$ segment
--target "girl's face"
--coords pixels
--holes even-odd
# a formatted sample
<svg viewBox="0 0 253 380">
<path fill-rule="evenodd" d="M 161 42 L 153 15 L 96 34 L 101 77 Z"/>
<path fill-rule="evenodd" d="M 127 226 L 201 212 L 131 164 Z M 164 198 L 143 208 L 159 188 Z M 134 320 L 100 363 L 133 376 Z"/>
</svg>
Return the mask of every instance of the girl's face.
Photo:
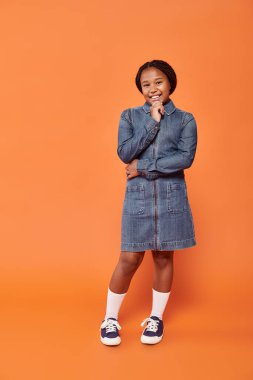
<svg viewBox="0 0 253 380">
<path fill-rule="evenodd" d="M 171 86 L 167 77 L 162 71 L 154 67 L 150 67 L 143 70 L 140 79 L 142 90 L 143 95 L 146 101 L 151 105 L 158 100 L 162 102 L 162 104 L 166 104 L 169 100 L 169 95 Z"/>
</svg>

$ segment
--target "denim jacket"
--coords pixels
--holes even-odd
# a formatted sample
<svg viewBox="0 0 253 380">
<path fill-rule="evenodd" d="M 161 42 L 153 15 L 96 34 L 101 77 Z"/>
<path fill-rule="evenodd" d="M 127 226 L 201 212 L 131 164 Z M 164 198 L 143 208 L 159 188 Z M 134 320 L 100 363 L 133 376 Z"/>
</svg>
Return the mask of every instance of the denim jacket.
<svg viewBox="0 0 253 380">
<path fill-rule="evenodd" d="M 189 168 L 192 164 L 195 156 L 197 144 L 197 127 L 195 119 L 192 113 L 184 111 L 176 107 L 171 98 L 168 103 L 164 105 L 165 112 L 159 123 L 150 115 L 150 105 L 146 102 L 141 106 L 126 109 L 122 111 L 120 118 L 118 133 L 118 141 L 117 154 L 122 161 L 127 164 L 137 158 L 137 170 L 139 174 L 149 180 L 169 176 L 172 174 L 184 176 L 184 169 Z"/>
</svg>

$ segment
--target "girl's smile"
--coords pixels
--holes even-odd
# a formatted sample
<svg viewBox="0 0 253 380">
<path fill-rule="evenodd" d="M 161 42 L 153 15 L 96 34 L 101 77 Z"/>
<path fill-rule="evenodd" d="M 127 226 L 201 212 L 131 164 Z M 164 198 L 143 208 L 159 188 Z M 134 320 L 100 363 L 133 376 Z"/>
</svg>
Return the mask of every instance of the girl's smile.
<svg viewBox="0 0 253 380">
<path fill-rule="evenodd" d="M 166 75 L 160 70 L 154 67 L 151 67 L 144 70 L 143 71 L 140 78 L 143 96 L 148 103 L 152 105 L 154 102 L 159 101 L 163 103 L 161 104 L 166 104 L 169 100 L 170 91 L 171 87 L 168 79 Z"/>
</svg>

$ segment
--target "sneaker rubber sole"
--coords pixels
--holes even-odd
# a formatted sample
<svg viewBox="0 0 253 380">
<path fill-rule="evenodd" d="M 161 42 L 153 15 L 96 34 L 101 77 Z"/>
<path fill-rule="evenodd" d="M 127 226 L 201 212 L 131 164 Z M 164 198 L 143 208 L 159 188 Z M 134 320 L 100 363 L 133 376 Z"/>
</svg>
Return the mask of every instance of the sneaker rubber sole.
<svg viewBox="0 0 253 380">
<path fill-rule="evenodd" d="M 141 342 L 145 344 L 156 344 L 160 342 L 162 340 L 163 336 L 162 334 L 160 337 L 151 337 L 143 335 L 141 337 Z"/>
<path fill-rule="evenodd" d="M 119 336 L 115 338 L 110 338 L 104 337 L 104 338 L 102 337 L 100 338 L 102 343 L 106 345 L 111 346 L 119 345 L 121 343 L 121 339 Z"/>
</svg>

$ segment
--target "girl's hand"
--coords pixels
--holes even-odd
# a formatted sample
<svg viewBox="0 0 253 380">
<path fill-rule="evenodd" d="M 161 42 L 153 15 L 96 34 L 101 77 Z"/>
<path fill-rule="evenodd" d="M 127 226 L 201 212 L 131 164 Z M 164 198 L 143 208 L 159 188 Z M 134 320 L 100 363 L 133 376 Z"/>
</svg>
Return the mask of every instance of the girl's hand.
<svg viewBox="0 0 253 380">
<path fill-rule="evenodd" d="M 134 178 L 132 177 L 138 176 L 140 175 L 137 170 L 137 163 L 138 159 L 135 159 L 133 160 L 125 167 L 127 179 Z"/>
<path fill-rule="evenodd" d="M 157 121 L 159 122 L 161 118 L 162 114 L 163 116 L 165 112 L 164 107 L 161 101 L 159 100 L 153 102 L 150 108 L 150 113 L 153 118 Z"/>
</svg>

